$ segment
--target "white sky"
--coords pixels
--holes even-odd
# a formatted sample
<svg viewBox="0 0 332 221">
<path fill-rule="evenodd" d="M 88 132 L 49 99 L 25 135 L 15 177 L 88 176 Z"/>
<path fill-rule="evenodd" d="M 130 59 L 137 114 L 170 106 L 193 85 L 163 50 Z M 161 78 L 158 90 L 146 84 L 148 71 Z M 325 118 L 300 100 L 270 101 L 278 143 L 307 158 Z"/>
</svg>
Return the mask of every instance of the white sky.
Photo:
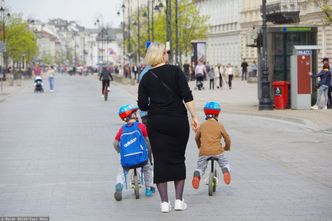
<svg viewBox="0 0 332 221">
<path fill-rule="evenodd" d="M 102 16 L 104 25 L 108 25 L 107 24 L 113 27 L 119 27 L 122 19 L 122 15 L 118 16 L 117 13 L 118 9 L 122 13 L 121 7 L 122 3 L 122 0 L 5 0 L 5 3 L 11 13 L 22 13 L 24 19 L 28 18 L 37 19 L 45 22 L 49 19 L 58 18 L 69 20 L 73 20 L 84 26 L 88 28 L 94 28 L 94 22 L 98 17 Z"/>
</svg>

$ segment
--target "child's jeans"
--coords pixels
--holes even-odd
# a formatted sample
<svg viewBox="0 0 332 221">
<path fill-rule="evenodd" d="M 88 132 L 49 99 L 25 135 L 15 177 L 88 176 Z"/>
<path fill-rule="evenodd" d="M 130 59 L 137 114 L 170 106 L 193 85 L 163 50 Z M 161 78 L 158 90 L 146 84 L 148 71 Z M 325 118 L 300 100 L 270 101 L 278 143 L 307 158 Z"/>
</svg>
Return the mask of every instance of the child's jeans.
<svg viewBox="0 0 332 221">
<path fill-rule="evenodd" d="M 211 157 L 219 158 L 218 159 L 218 163 L 221 168 L 221 169 L 226 168 L 227 168 L 230 173 L 230 166 L 228 161 L 224 154 L 220 154 L 220 155 L 201 156 L 198 158 L 197 165 L 197 169 L 194 171 L 198 171 L 201 177 L 203 176 L 208 165 L 208 163 L 207 159 Z"/>
<path fill-rule="evenodd" d="M 316 105 L 319 107 L 323 107 L 327 106 L 328 96 L 328 94 L 329 86 L 325 85 L 321 85 L 318 89 L 317 100 Z M 323 95 L 325 99 L 324 98 L 324 103 L 322 104 L 325 104 L 321 106 L 321 99 L 322 95 Z"/>
<path fill-rule="evenodd" d="M 143 172 L 145 187 L 150 187 L 153 185 L 152 172 L 152 166 L 149 161 L 147 164 L 143 166 Z M 116 179 L 116 183 L 120 183 L 125 186 L 125 180 L 124 173 L 124 169 L 120 166 Z M 128 171 L 130 170 L 126 170 L 127 176 L 127 184 L 129 180 L 130 182 L 130 178 L 128 175 Z M 138 171 L 136 172 L 140 173 L 141 172 L 141 168 L 137 168 Z"/>
</svg>

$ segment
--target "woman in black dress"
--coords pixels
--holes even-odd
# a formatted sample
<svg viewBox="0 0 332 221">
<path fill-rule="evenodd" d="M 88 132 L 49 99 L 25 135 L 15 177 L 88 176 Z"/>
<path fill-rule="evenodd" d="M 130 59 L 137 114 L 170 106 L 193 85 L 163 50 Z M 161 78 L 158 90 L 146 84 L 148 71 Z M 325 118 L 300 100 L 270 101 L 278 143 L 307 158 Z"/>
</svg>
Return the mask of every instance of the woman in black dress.
<svg viewBox="0 0 332 221">
<path fill-rule="evenodd" d="M 185 158 L 185 151 L 189 136 L 189 125 L 187 113 L 187 108 L 191 115 L 191 119 L 192 129 L 196 131 L 198 127 L 198 122 L 192 94 L 185 77 L 183 73 L 179 67 L 168 64 L 168 55 L 166 52 L 165 45 L 158 43 L 153 43 L 148 50 L 145 58 L 145 62 L 153 67 L 146 73 L 140 82 L 138 92 L 138 105 L 141 110 L 148 111 L 148 115 L 147 128 L 154 158 L 154 183 L 156 183 L 161 199 L 161 212 L 170 212 L 171 206 L 168 199 L 167 182 L 174 181 L 175 186 L 176 198 L 174 206 L 175 210 L 185 210 L 187 206 L 183 199 L 183 192 L 186 175 Z"/>
</svg>

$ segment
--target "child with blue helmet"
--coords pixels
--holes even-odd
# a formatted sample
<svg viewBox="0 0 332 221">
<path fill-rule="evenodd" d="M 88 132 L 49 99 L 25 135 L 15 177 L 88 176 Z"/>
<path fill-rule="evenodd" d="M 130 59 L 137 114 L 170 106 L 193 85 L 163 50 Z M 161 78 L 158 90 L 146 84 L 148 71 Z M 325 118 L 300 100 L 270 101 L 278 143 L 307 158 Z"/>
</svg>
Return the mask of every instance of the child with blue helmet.
<svg viewBox="0 0 332 221">
<path fill-rule="evenodd" d="M 228 161 L 224 154 L 224 151 L 229 151 L 230 149 L 231 142 L 230 138 L 223 125 L 218 122 L 218 117 L 221 111 L 220 103 L 215 102 L 207 102 L 204 108 L 204 111 L 206 116 L 206 120 L 198 129 L 196 133 L 195 140 L 199 149 L 199 157 L 197 163 L 197 167 L 195 171 L 193 176 L 192 185 L 195 190 L 199 188 L 200 179 L 204 174 L 208 164 L 208 158 L 213 157 L 218 159 L 218 163 L 222 170 L 224 178 L 224 181 L 227 185 L 231 183 L 230 166 Z M 220 142 L 224 139 L 224 145 Z"/>
<path fill-rule="evenodd" d="M 138 107 L 134 105 L 122 105 L 119 110 L 119 115 L 122 120 L 126 122 L 125 127 L 132 127 L 136 126 L 144 137 L 150 161 L 147 162 L 143 167 L 143 174 L 145 186 L 145 196 L 151 197 L 155 191 L 153 186 L 151 158 L 151 148 L 150 143 L 148 137 L 146 126 L 143 124 L 138 122 L 137 111 L 138 111 Z M 116 183 L 114 196 L 117 201 L 122 201 L 122 191 L 126 181 L 124 173 L 128 173 L 129 169 L 125 169 L 121 166 L 118 172 L 116 179 Z M 123 127 L 121 127 L 117 133 L 113 145 L 117 152 L 120 153 L 120 144 L 123 133 Z"/>
</svg>

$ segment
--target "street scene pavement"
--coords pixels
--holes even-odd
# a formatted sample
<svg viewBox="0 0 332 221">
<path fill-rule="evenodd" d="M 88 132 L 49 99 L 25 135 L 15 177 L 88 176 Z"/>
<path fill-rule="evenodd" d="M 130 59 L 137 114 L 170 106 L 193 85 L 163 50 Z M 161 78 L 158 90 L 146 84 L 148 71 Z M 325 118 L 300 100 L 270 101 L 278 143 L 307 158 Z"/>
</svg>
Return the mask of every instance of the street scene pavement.
<svg viewBox="0 0 332 221">
<path fill-rule="evenodd" d="M 49 216 L 51 221 L 120 220 L 242 220 L 292 220 L 325 221 L 332 220 L 332 110 L 305 110 L 301 111 L 287 110 L 257 111 L 257 84 L 250 84 L 235 78 L 232 90 L 228 88 L 209 90 L 205 81 L 205 90 L 201 91 L 194 90 L 194 82 L 190 82 L 200 119 L 200 123 L 204 121 L 203 108 L 206 101 L 216 101 L 221 103 L 222 111 L 220 118 L 232 140 L 231 151 L 225 153 L 231 165 L 232 183 L 226 186 L 221 178 L 215 195 L 208 197 L 208 189 L 203 180 L 199 189 L 195 191 L 191 185 L 192 174 L 195 168 L 198 155 L 198 151 L 194 139 L 194 132 L 191 131 L 186 153 L 187 176 L 184 194 L 184 198 L 188 205 L 188 209 L 184 211 L 172 211 L 168 214 L 160 214 L 160 199 L 157 192 L 152 198 L 146 198 L 142 187 L 140 199 L 136 199 L 132 189 L 125 190 L 122 202 L 115 201 L 113 196 L 116 176 L 120 163 L 112 144 L 117 131 L 123 123 L 118 115 L 118 110 L 121 105 L 129 103 L 135 104 L 137 99 L 137 85 L 123 85 L 112 81 L 109 100 L 105 102 L 101 96 L 101 83 L 94 77 L 57 75 L 55 79 L 55 93 L 50 93 L 45 83 L 45 93 L 33 93 L 33 80 L 23 80 L 22 86 L 6 87 L 0 98 L 0 217 L 9 216 Z M 169 198 L 173 205 L 175 199 L 174 186 L 170 183 L 168 187 L 170 192 Z"/>
</svg>

